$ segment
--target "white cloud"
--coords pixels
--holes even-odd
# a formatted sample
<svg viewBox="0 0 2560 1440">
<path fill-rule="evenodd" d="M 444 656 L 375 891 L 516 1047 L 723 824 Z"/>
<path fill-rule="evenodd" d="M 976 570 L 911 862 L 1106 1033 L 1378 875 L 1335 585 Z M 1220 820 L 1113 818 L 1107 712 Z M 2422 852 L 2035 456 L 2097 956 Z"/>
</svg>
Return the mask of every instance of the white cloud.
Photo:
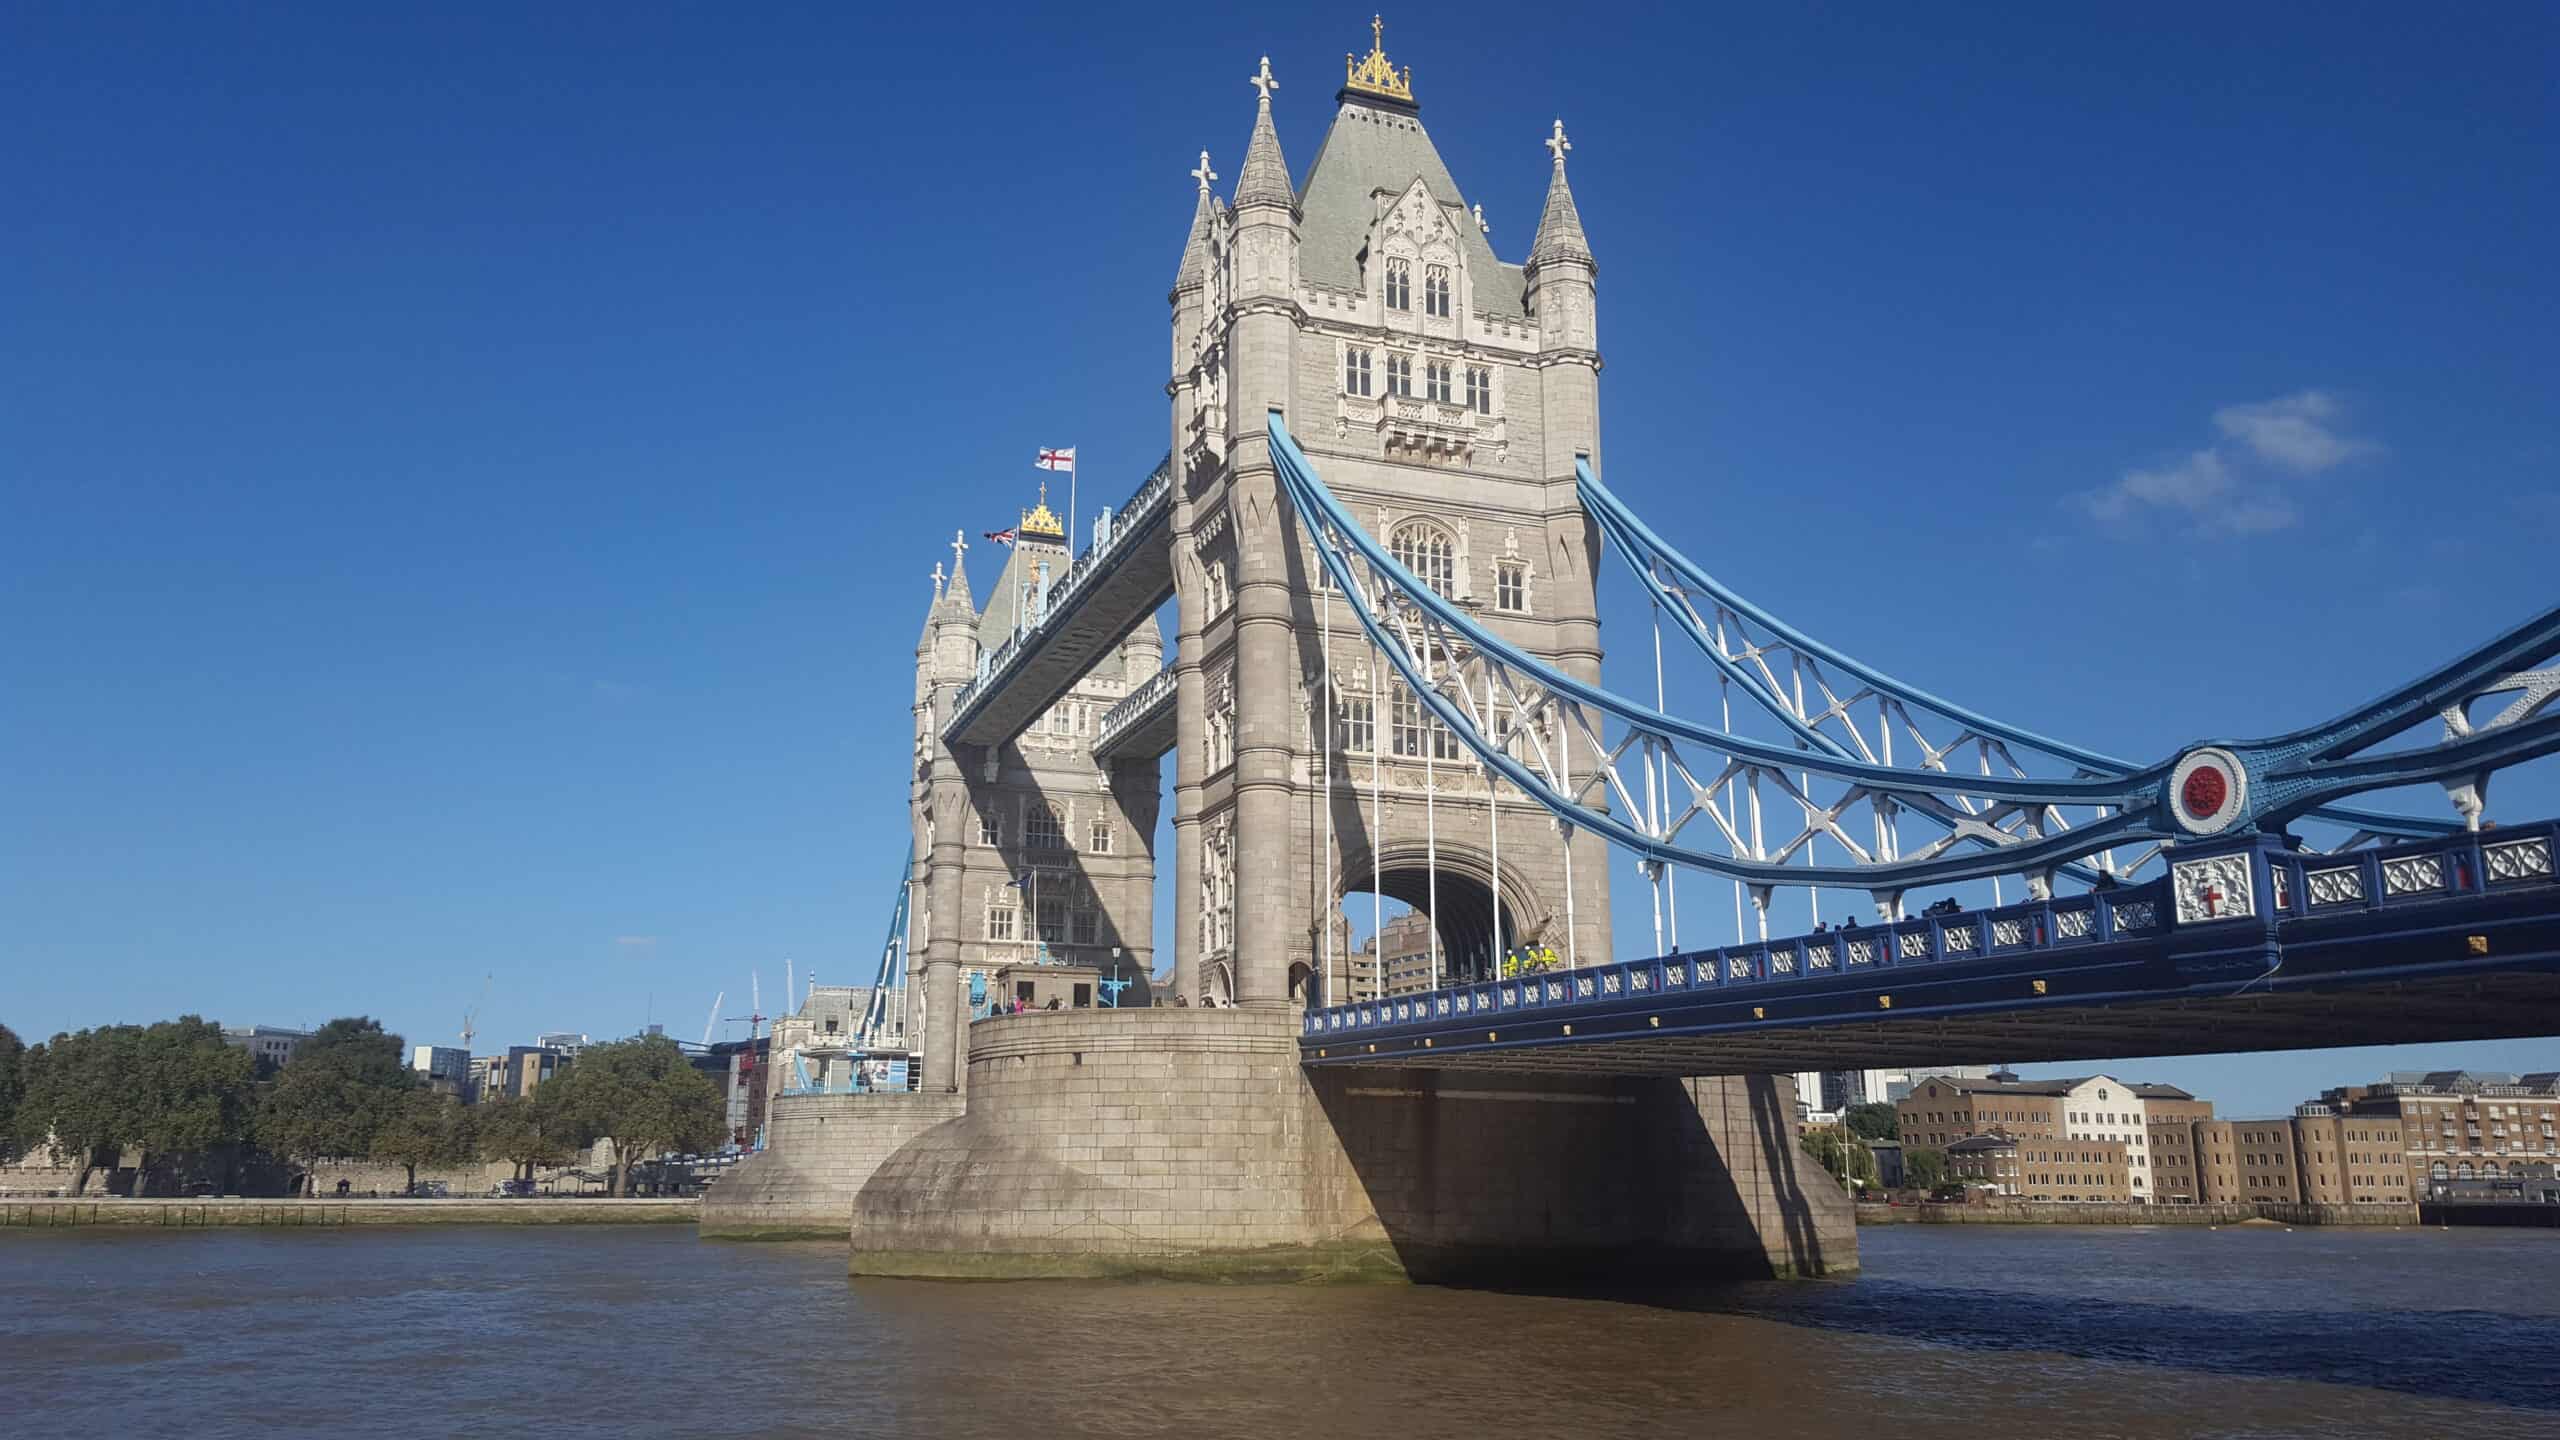
<svg viewBox="0 0 2560 1440">
<path fill-rule="evenodd" d="M 2223 435 L 2239 442 L 2260 459 L 2300 474 L 2317 474 L 2377 448 L 2372 442 L 2340 433 L 2345 410 L 2334 397 L 2314 389 L 2278 399 L 2224 407 L 2214 414 L 2214 422 Z"/>
<path fill-rule="evenodd" d="M 2381 447 L 2343 432 L 2344 406 L 2325 392 L 2307 390 L 2280 399 L 2222 407 L 2212 417 L 2225 440 L 2162 466 L 2126 469 L 2114 483 L 2081 493 L 2075 502 L 2093 518 L 2108 525 L 2130 526 L 2149 516 L 2181 521 L 2195 533 L 2212 537 L 2242 537 L 2290 529 L 2302 520 L 2297 503 L 2262 477 L 2266 466 L 2309 476 Z"/>
<path fill-rule="evenodd" d="M 2128 524 L 2150 513 L 2167 513 L 2184 520 L 2201 534 L 2240 537 L 2287 528 L 2299 521 L 2299 510 L 2282 495 L 2245 489 L 2219 451 L 2208 449 L 2194 452 L 2173 465 L 2149 469 L 2128 469 L 2114 484 L 2084 493 L 2079 501 L 2093 518 L 2112 525 Z"/>
</svg>

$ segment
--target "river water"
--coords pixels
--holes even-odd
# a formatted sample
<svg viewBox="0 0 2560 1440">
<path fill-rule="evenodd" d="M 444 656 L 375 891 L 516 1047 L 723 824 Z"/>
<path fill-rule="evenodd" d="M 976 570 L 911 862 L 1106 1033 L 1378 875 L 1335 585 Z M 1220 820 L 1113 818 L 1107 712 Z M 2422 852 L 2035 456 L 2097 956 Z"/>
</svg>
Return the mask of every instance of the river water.
<svg viewBox="0 0 2560 1440">
<path fill-rule="evenodd" d="M 1752 1284 L 1684 1295 L 1602 1300 L 1427 1288 L 848 1281 L 840 1245 L 703 1243 L 688 1226 L 0 1232 L 0 1429 L 38 1435 L 259 1436 L 647 1435 L 1001 1437 L 1096 1436 L 1719 1436 L 1811 1439 L 2560 1435 L 2560 1232 L 1889 1227 L 1862 1234 L 1866 1272 L 1856 1281 Z"/>
</svg>

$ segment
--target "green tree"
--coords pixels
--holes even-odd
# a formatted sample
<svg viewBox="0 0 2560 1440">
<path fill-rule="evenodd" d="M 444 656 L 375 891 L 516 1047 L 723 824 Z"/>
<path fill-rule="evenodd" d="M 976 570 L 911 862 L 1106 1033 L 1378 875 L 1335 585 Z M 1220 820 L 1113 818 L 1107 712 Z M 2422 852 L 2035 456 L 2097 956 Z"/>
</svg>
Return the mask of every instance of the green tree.
<svg viewBox="0 0 2560 1440">
<path fill-rule="evenodd" d="M 1934 1190 L 1947 1181 L 1949 1173 L 1947 1158 L 1943 1150 L 1923 1148 L 1906 1152 L 1904 1159 L 1905 1183 L 1911 1187 L 1926 1190 Z"/>
<path fill-rule="evenodd" d="M 246 1140 L 251 1120 L 255 1062 L 245 1049 L 226 1043 L 219 1026 L 194 1015 L 128 1032 L 123 1045 L 124 1071 L 119 1100 L 124 1113 L 122 1140 L 136 1149 L 136 1196 L 148 1193 L 151 1157 L 194 1157 Z"/>
<path fill-rule="evenodd" d="M 1843 1113 L 1842 1122 L 1851 1135 L 1863 1140 L 1899 1139 L 1897 1108 L 1889 1103 L 1871 1102 L 1850 1107 Z"/>
<path fill-rule="evenodd" d="M 1806 1153 L 1844 1185 L 1854 1181 L 1864 1184 L 1874 1184 L 1878 1174 L 1873 1154 L 1865 1144 L 1834 1129 L 1825 1128 L 1808 1132 L 1799 1143 Z"/>
<path fill-rule="evenodd" d="M 402 1040 L 368 1017 L 333 1019 L 300 1046 L 267 1093 L 256 1117 L 259 1142 L 270 1151 L 305 1169 L 296 1186 L 308 1183 L 308 1169 L 325 1159 L 369 1156 L 377 1134 L 398 1110 L 405 1096 L 419 1087 L 419 1078 L 402 1063 Z"/>
<path fill-rule="evenodd" d="M 376 1131 L 369 1153 L 374 1160 L 404 1165 L 408 1189 L 415 1190 L 419 1165 L 465 1165 L 478 1157 L 471 1114 L 454 1098 L 415 1088 L 402 1095 L 396 1107 Z"/>
<path fill-rule="evenodd" d="M 61 1034 L 30 1049 L 22 1062 L 23 1086 L 16 1112 L 17 1135 L 27 1144 L 50 1144 L 57 1156 L 74 1166 L 73 1195 L 81 1195 L 102 1155 L 112 1167 L 114 1153 L 131 1139 L 131 1112 L 124 1099 L 123 1075 L 126 1056 L 139 1027 L 113 1026 Z"/>
<path fill-rule="evenodd" d="M 721 1089 L 691 1065 L 674 1041 L 661 1035 L 608 1043 L 584 1049 L 572 1067 L 540 1086 L 539 1091 L 561 1090 L 554 1100 L 581 1140 L 610 1139 L 616 1151 L 610 1194 L 625 1194 L 632 1165 L 666 1150 L 706 1150 L 720 1142 L 725 1120 Z"/>
<path fill-rule="evenodd" d="M 514 1165 L 517 1178 L 531 1180 L 535 1166 L 560 1164 L 570 1156 L 573 1128 L 559 1112 L 558 1103 L 546 1092 L 557 1089 L 556 1082 L 538 1088 L 536 1098 L 504 1097 L 475 1107 L 476 1152 L 484 1159 L 504 1159 Z"/>
<path fill-rule="evenodd" d="M 24 1066 L 27 1047 L 9 1027 L 0 1024 L 0 1161 L 14 1160 L 20 1152 L 22 1141 L 17 1114 L 24 1087 Z"/>
</svg>

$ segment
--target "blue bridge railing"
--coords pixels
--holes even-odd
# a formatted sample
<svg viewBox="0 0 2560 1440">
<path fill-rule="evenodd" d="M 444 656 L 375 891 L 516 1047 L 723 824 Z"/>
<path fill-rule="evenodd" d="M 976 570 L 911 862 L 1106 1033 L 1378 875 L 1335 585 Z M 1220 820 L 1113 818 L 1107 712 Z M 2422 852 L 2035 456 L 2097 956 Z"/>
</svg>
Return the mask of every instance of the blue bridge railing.
<svg viewBox="0 0 2560 1440">
<path fill-rule="evenodd" d="M 1830 978 L 2056 951 L 2086 950 L 2122 941 L 2159 941 L 2180 927 L 2174 863 L 2169 876 L 2140 885 L 1629 961 L 1461 985 L 1418 994 L 1309 1009 L 1302 1024 L 1306 1041 L 1460 1024 L 1496 1016 L 1726 991 L 1767 990 L 1771 993 Z M 2267 909 L 2248 917 L 2262 925 L 2424 904 L 2554 882 L 2554 855 L 2560 848 L 2560 822 L 2545 822 L 2329 855 L 2265 848 Z M 2234 923 L 2230 916 L 2210 914 L 2186 921 L 2188 926 Z"/>
</svg>

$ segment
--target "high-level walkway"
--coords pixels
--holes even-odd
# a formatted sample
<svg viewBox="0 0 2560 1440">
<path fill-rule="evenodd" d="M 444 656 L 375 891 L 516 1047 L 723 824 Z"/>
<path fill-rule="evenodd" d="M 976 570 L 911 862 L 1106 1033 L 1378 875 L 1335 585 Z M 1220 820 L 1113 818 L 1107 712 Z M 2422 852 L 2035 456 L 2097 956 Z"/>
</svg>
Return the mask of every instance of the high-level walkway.
<svg viewBox="0 0 2560 1440">
<path fill-rule="evenodd" d="M 2028 903 L 1436 990 L 1425 994 L 1309 1010 L 1300 1042 L 1305 1065 L 1691 1076 L 1994 1061 L 2074 1060 L 2560 1034 L 2560 884 L 2553 876 L 2560 824 L 2544 822 L 2338 855 L 2297 852 L 2269 839 L 2174 850 L 2168 879 Z"/>
<path fill-rule="evenodd" d="M 952 745 L 999 746 L 1025 730 L 1173 594 L 1171 531 L 1173 472 L 1169 455 L 1120 509 L 1106 513 L 1091 544 L 1043 593 L 1029 597 L 1028 622 L 1004 646 L 982 658 L 977 678 L 959 693 L 943 738 Z"/>
</svg>

